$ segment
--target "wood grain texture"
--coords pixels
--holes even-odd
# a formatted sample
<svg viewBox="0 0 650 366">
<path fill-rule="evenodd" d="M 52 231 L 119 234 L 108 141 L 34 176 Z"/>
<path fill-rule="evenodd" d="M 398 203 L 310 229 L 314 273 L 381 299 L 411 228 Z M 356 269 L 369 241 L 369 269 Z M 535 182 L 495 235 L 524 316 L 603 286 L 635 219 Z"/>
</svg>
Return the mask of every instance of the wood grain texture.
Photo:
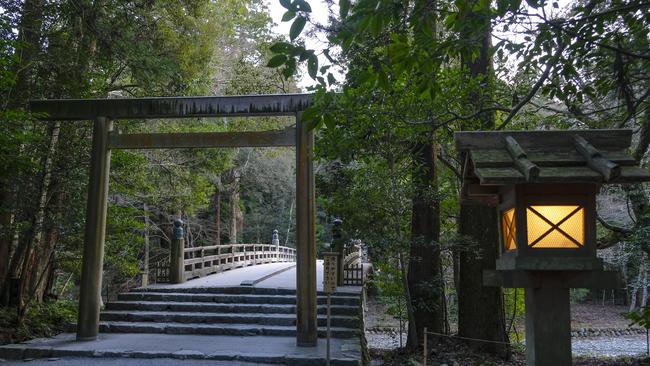
<svg viewBox="0 0 650 366">
<path fill-rule="evenodd" d="M 73 99 L 39 100 L 30 101 L 30 110 L 34 113 L 44 114 L 42 120 L 89 120 L 99 116 L 104 116 L 114 119 L 142 119 L 241 116 L 272 116 L 293 115 L 297 112 L 305 110 L 311 104 L 312 94 L 271 94 L 267 95 L 175 97 L 100 99 Z"/>
<path fill-rule="evenodd" d="M 505 149 L 505 136 L 512 136 L 521 146 L 525 150 L 540 148 L 550 152 L 554 150 L 553 147 L 569 147 L 573 146 L 574 135 L 579 135 L 587 140 L 599 150 L 623 150 L 630 147 L 632 135 L 632 130 L 628 129 L 610 129 L 606 130 L 558 130 L 536 131 L 495 131 L 485 132 L 481 131 L 473 132 L 458 132 L 454 133 L 457 151 L 463 151 L 479 149 L 488 149 L 501 148 Z"/>
</svg>

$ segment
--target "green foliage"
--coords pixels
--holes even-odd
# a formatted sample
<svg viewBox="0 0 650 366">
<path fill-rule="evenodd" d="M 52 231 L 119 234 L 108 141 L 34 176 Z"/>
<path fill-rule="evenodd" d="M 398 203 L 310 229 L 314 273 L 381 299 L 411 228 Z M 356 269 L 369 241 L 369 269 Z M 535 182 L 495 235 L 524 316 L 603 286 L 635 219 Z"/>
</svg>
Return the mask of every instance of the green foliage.
<svg viewBox="0 0 650 366">
<path fill-rule="evenodd" d="M 525 294 L 524 289 L 508 288 L 503 288 L 504 310 L 506 322 L 506 331 L 512 333 L 508 335 L 510 337 L 514 335 L 514 338 L 518 340 L 523 337 L 523 329 L 516 329 L 515 327 L 516 323 L 522 320 L 525 314 L 525 300 L 524 296 Z"/>
<path fill-rule="evenodd" d="M 4 330 L 1 334 L 2 338 L 1 343 L 13 343 L 39 337 L 50 337 L 59 333 L 63 330 L 71 323 L 77 321 L 77 305 L 75 302 L 64 300 L 57 301 L 31 305 L 27 310 L 24 319 L 19 323 L 17 319 L 15 309 L 9 308 L 0 308 L 0 327 Z"/>
<path fill-rule="evenodd" d="M 587 299 L 591 293 L 589 289 L 579 288 L 573 288 L 575 289 L 570 289 L 570 302 L 573 304 L 577 304 L 584 303 Z"/>
<path fill-rule="evenodd" d="M 638 311 L 630 312 L 625 315 L 626 318 L 631 321 L 630 326 L 638 325 L 646 329 L 650 329 L 650 307 L 645 307 Z"/>
<path fill-rule="evenodd" d="M 387 305 L 386 311 L 390 315 L 403 321 L 408 321 L 406 302 L 405 290 L 403 286 L 402 276 L 400 269 L 392 263 L 384 263 L 378 262 L 373 280 L 379 291 L 380 300 Z"/>
</svg>

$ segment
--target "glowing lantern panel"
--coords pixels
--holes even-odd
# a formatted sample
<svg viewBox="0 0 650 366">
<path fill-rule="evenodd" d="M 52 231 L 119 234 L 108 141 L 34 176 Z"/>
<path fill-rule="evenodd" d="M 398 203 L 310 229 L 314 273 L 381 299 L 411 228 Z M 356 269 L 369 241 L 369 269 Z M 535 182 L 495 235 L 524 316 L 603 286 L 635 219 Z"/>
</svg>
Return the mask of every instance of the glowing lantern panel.
<svg viewBox="0 0 650 366">
<path fill-rule="evenodd" d="M 528 246 L 535 248 L 552 248 L 556 249 L 579 248 L 583 246 L 585 241 L 584 224 L 584 209 L 582 206 L 572 205 L 540 206 L 529 206 L 527 209 L 527 226 Z"/>
<path fill-rule="evenodd" d="M 516 249 L 516 230 L 514 212 L 515 212 L 514 207 L 502 213 L 502 230 L 504 246 L 505 250 L 507 251 Z"/>
</svg>

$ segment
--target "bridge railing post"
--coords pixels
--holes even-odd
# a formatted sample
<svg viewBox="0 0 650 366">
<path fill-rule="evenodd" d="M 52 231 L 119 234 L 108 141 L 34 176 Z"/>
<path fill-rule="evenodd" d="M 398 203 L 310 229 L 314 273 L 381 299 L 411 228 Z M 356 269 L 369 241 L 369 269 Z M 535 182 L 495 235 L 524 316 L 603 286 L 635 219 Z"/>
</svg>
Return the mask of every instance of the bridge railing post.
<svg viewBox="0 0 650 366">
<path fill-rule="evenodd" d="M 174 222 L 173 236 L 171 248 L 170 269 L 170 283 L 183 283 L 185 279 L 184 278 L 184 238 L 183 223 L 181 219 L 176 219 Z"/>
</svg>

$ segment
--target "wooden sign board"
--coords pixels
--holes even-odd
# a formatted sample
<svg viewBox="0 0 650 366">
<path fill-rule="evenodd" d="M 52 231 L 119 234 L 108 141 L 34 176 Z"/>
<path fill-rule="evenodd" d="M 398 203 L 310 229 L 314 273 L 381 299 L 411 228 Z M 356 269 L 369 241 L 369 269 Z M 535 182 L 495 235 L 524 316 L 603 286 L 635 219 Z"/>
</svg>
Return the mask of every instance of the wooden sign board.
<svg viewBox="0 0 650 366">
<path fill-rule="evenodd" d="M 338 253 L 332 252 L 323 253 L 324 259 L 323 267 L 324 265 L 323 287 L 324 291 L 329 294 L 336 292 L 337 282 L 337 259 Z"/>
</svg>

